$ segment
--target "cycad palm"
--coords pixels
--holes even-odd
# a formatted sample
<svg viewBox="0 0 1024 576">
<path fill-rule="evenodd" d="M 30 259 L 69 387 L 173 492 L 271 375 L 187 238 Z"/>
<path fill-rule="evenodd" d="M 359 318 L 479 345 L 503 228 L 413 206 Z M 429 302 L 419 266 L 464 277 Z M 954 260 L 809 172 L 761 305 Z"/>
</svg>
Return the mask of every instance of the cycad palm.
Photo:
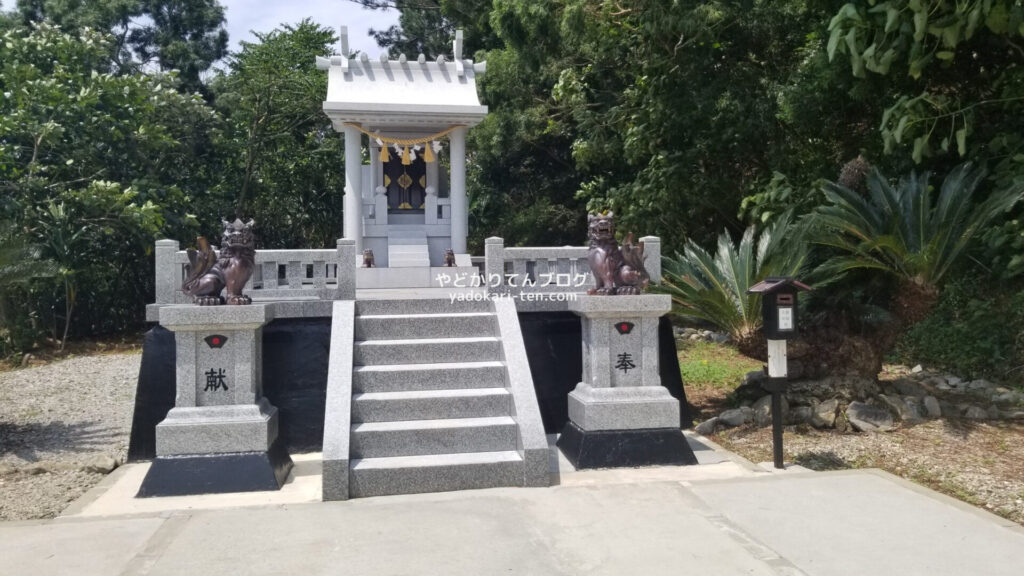
<svg viewBox="0 0 1024 576">
<path fill-rule="evenodd" d="M 664 258 L 662 283 L 651 290 L 672 295 L 675 314 L 704 320 L 729 333 L 742 351 L 747 351 L 753 344 L 761 324 L 760 298 L 746 294 L 750 287 L 769 276 L 798 276 L 806 261 L 807 251 L 800 231 L 793 225 L 791 216 L 787 213 L 758 235 L 753 226 L 747 229 L 737 246 L 726 232 L 719 237 L 715 255 L 711 254 L 692 241 L 688 241 L 682 254 Z"/>
<path fill-rule="evenodd" d="M 985 171 L 965 162 L 953 169 L 945 179 L 936 199 L 928 185 L 929 174 L 912 174 L 904 178 L 894 187 L 876 170 L 872 170 L 867 179 L 867 194 L 863 195 L 831 182 L 825 186 L 826 203 L 814 213 L 815 242 L 836 249 L 839 253 L 827 263 L 823 270 L 836 275 L 853 269 L 878 269 L 895 276 L 900 283 L 894 311 L 907 324 L 922 319 L 933 306 L 942 282 L 988 223 L 1011 208 L 1024 194 L 1024 186 L 1019 182 L 978 202 L 974 197 L 985 175 Z"/>
</svg>

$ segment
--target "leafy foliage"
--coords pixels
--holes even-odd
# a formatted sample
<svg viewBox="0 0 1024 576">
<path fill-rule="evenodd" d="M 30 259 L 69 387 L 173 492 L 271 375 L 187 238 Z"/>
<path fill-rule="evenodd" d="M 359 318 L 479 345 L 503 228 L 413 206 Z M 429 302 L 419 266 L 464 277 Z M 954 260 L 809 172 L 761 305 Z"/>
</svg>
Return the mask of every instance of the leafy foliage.
<svg viewBox="0 0 1024 576">
<path fill-rule="evenodd" d="M 928 155 L 956 152 L 959 157 L 969 156 L 968 139 L 977 141 L 982 149 L 972 156 L 988 156 L 985 145 L 1001 135 L 1020 133 L 1020 117 L 1024 109 L 1024 71 L 1020 66 L 1024 51 L 1014 42 L 1024 36 L 1024 4 L 1016 0 L 927 1 L 923 0 L 861 0 L 844 5 L 831 21 L 828 51 L 830 59 L 839 54 L 847 54 L 854 75 L 863 78 L 870 72 L 878 75 L 904 74 L 919 82 L 900 82 L 898 98 L 882 115 L 881 134 L 887 151 L 910 144 L 914 162 L 919 163 Z M 1000 122 L 1011 118 L 1011 126 Z"/>
<path fill-rule="evenodd" d="M 24 234 L 8 222 L 0 222 L 0 357 L 6 356 L 8 352 L 21 349 L 30 345 L 38 335 L 33 322 L 35 311 L 24 306 L 27 294 L 36 280 L 53 278 L 57 273 L 57 266 L 51 261 L 41 259 L 41 248 L 28 243 Z"/>
<path fill-rule="evenodd" d="M 972 378 L 986 377 L 1019 382 L 1024 381 L 1024 293 L 1001 290 L 995 291 L 975 280 L 962 279 L 950 283 L 944 291 L 931 315 L 921 322 L 910 328 L 897 344 L 896 355 L 901 360 L 945 369 L 963 377 Z"/>
<path fill-rule="evenodd" d="M 737 245 L 725 232 L 719 237 L 716 251 L 713 255 L 691 240 L 686 245 L 682 253 L 663 258 L 662 285 L 653 287 L 652 291 L 670 294 L 673 299 L 674 313 L 706 321 L 727 332 L 742 348 L 744 343 L 754 338 L 762 322 L 760 297 L 746 293 L 756 283 L 770 276 L 802 276 L 806 265 L 807 252 L 802 233 L 787 214 L 758 234 L 754 227 L 749 227 Z"/>
<path fill-rule="evenodd" d="M 492 0 L 356 0 L 368 8 L 398 8 L 400 24 L 375 36 L 392 55 L 450 55 L 453 30 L 465 30 L 465 56 L 488 63 L 478 85 L 491 114 L 468 134 L 471 249 L 479 252 L 485 237 L 497 234 L 513 245 L 578 244 L 584 240 L 586 209 L 615 209 L 621 231 L 659 235 L 692 277 L 678 269 L 678 291 L 745 335 L 743 282 L 788 266 L 784 257 L 759 259 L 758 245 L 794 242 L 796 259 L 847 268 L 846 282 L 818 292 L 806 302 L 861 318 L 884 318 L 886 307 L 904 318 L 922 316 L 971 254 L 997 276 L 1013 280 L 1024 273 L 1023 208 L 997 209 L 994 191 L 1019 190 L 1024 178 L 1024 62 L 1020 0 L 743 0 Z M 19 335 L 96 333 L 136 324 L 153 287 L 148 254 L 154 237 L 216 236 L 218 218 L 239 211 L 258 220 L 262 247 L 330 246 L 340 229 L 343 187 L 340 139 L 320 109 L 327 76 L 314 69 L 314 57 L 332 53 L 333 32 L 308 21 L 260 33 L 214 73 L 209 66 L 225 55 L 224 11 L 216 0 L 19 0 L 17 13 L 0 14 L 0 220 L 10 220 L 23 245 L 59 266 L 59 275 L 27 281 L 16 291 Z M 914 166 L 961 181 L 959 193 L 929 192 L 923 176 L 912 176 L 913 189 L 824 193 L 819 183 L 852 159 L 900 175 Z M 835 218 L 810 255 L 806 252 L 793 222 L 824 204 Z M 986 178 L 953 170 L 964 159 L 990 168 Z M 725 229 L 717 253 L 698 252 Z M 878 324 L 844 319 L 843 329 Z M 926 304 L 911 315 L 904 306 L 914 302 Z"/>
<path fill-rule="evenodd" d="M 944 180 L 936 198 L 928 184 L 929 174 L 912 173 L 893 187 L 876 169 L 869 175 L 867 185 L 869 193 L 866 197 L 831 182 L 825 188 L 826 204 L 816 211 L 814 221 L 819 233 L 814 241 L 840 252 L 826 266 L 833 274 L 855 269 L 878 269 L 920 286 L 937 288 L 990 221 L 1008 211 L 1024 194 L 1024 185 L 1015 185 L 993 193 L 977 202 L 975 196 L 985 175 L 985 171 L 966 163 L 955 168 Z"/>
<path fill-rule="evenodd" d="M 496 41 L 489 23 L 490 3 L 477 0 L 353 0 L 369 9 L 397 9 L 399 13 L 399 23 L 384 30 L 369 30 L 370 34 L 382 48 L 388 49 L 393 58 L 403 53 L 414 59 L 419 53 L 431 58 L 439 54 L 449 54 L 457 25 L 464 33 L 464 54 L 469 58 L 478 50 L 494 46 Z"/>
<path fill-rule="evenodd" d="M 222 179 L 215 189 L 217 201 L 209 211 L 221 210 L 226 215 L 233 212 L 257 219 L 262 245 L 285 248 L 331 246 L 340 235 L 342 196 L 344 187 L 342 142 L 321 110 L 327 83 L 326 74 L 315 69 L 315 57 L 330 54 L 337 39 L 331 30 L 312 23 L 307 19 L 294 26 L 286 25 L 267 33 L 257 33 L 258 43 L 243 42 L 241 51 L 229 60 L 229 71 L 217 77 L 212 84 L 217 109 L 223 117 L 225 126 L 218 143 L 218 157 Z"/>
<path fill-rule="evenodd" d="M 776 171 L 770 180 L 760 191 L 745 197 L 740 204 L 740 217 L 755 225 L 765 225 L 780 215 L 790 212 L 801 214 L 811 211 L 821 203 L 822 197 L 819 193 L 809 193 L 794 187 L 787 176 Z"/>
<path fill-rule="evenodd" d="M 224 28 L 225 16 L 223 7 L 215 0 L 18 0 L 17 7 L 26 25 L 47 20 L 69 30 L 88 28 L 110 33 L 112 41 L 109 45 L 117 69 L 124 73 L 138 72 L 149 63 L 156 63 L 162 71 L 178 70 L 180 80 L 179 87 L 188 91 L 204 90 L 199 76 L 227 54 L 228 35 Z"/>
<path fill-rule="evenodd" d="M 179 94 L 173 76 L 110 74 L 109 38 L 92 30 L 70 35 L 46 23 L 29 29 L 17 28 L 5 31 L 0 39 L 0 185 L 4 199 L 1 216 L 26 233 L 25 243 L 38 246 L 41 257 L 59 265 L 57 284 L 32 286 L 25 305 L 40 312 L 37 321 L 51 324 L 54 340 L 64 342 L 67 332 L 90 333 L 118 328 L 137 321 L 152 289 L 152 269 L 147 256 L 158 233 L 186 238 L 197 222 L 187 211 L 190 195 L 203 188 L 209 173 L 199 156 L 210 149 L 209 131 L 215 119 L 200 97 Z M 71 321 L 77 307 L 80 321 Z"/>
</svg>

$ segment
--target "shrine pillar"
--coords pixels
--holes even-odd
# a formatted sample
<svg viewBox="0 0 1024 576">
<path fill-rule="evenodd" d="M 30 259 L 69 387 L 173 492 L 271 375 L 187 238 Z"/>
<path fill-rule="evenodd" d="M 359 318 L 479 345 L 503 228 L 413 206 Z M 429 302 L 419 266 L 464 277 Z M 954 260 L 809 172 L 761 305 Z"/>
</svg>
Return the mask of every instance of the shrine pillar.
<svg viewBox="0 0 1024 576">
<path fill-rule="evenodd" d="M 345 166 L 344 210 L 343 223 L 343 237 L 355 241 L 356 256 L 361 258 L 363 250 L 362 207 L 361 189 L 362 146 L 361 144 L 362 136 L 359 130 L 352 126 L 345 125 L 343 129 L 344 138 Z"/>
<path fill-rule="evenodd" d="M 450 144 L 450 195 L 451 217 L 451 248 L 457 254 L 467 254 L 468 212 L 465 180 L 466 164 L 466 156 L 465 139 L 467 130 L 466 126 L 459 126 L 452 131 L 449 136 Z"/>
</svg>

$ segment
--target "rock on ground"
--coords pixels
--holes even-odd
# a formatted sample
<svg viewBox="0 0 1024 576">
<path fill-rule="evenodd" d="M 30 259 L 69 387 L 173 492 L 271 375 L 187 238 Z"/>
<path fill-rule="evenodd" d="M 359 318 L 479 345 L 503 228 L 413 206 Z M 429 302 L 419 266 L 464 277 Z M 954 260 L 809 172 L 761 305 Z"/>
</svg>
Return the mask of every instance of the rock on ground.
<svg viewBox="0 0 1024 576">
<path fill-rule="evenodd" d="M 717 417 L 713 417 L 702 422 L 695 427 L 695 432 L 700 435 L 707 436 L 714 434 L 719 418 Z"/>
<path fill-rule="evenodd" d="M 816 403 L 812 407 L 812 414 L 809 423 L 816 428 L 830 428 L 834 426 L 836 421 L 836 415 L 839 405 L 838 399 L 833 398 Z"/>
<path fill-rule="evenodd" d="M 852 402 L 846 410 L 846 416 L 851 425 L 856 429 L 863 432 L 882 432 L 894 429 L 894 422 L 892 414 L 886 409 L 870 405 L 860 402 Z"/>
<path fill-rule="evenodd" d="M 759 427 L 764 427 L 772 424 L 771 405 L 772 395 L 768 394 L 758 399 L 752 406 L 755 424 Z M 782 416 L 785 421 L 789 410 L 788 402 L 784 394 L 781 399 Z"/>
<path fill-rule="evenodd" d="M 968 419 L 985 419 L 989 417 L 988 411 L 976 406 L 968 406 L 964 411 L 963 416 Z"/>
<path fill-rule="evenodd" d="M 751 420 L 753 416 L 753 411 L 748 407 L 744 407 L 724 411 L 718 418 L 718 423 L 728 427 L 736 427 L 745 424 Z"/>
<path fill-rule="evenodd" d="M 0 520 L 16 520 L 53 517 L 71 502 L 90 488 L 126 457 L 136 385 L 141 357 L 139 353 L 75 357 L 43 366 L 0 372 L 0 473 Z"/>
<path fill-rule="evenodd" d="M 807 423 L 813 418 L 813 408 L 809 406 L 798 406 L 790 409 L 787 419 L 787 424 L 793 425 Z"/>
</svg>

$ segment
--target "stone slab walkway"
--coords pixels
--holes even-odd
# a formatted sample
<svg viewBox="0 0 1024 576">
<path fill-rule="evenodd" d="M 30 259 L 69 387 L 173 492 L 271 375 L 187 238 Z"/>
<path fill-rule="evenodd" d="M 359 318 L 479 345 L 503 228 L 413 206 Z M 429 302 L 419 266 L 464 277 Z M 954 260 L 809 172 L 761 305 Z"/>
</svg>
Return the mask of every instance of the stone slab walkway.
<svg viewBox="0 0 1024 576">
<path fill-rule="evenodd" d="M 1024 562 L 1024 529 L 996 517 L 876 470 L 819 473 L 756 474 L 724 480 L 609 482 L 578 483 L 547 488 L 515 488 L 360 499 L 345 502 L 269 505 L 213 510 L 199 510 L 0 524 L 0 574 L 148 575 L 193 574 L 466 574 L 615 574 L 800 575 L 819 576 L 877 574 L 924 575 L 1019 574 Z"/>
<path fill-rule="evenodd" d="M 289 505 L 322 502 L 322 456 L 318 453 L 292 455 L 295 466 L 285 485 L 278 491 L 156 498 L 134 498 L 149 468 L 149 463 L 128 464 L 118 469 L 91 491 L 62 512 L 63 517 L 104 517 L 108 516 L 275 505 Z M 550 468 L 554 484 L 565 486 L 672 481 L 685 483 L 729 479 L 761 475 L 768 470 L 762 469 L 701 437 L 689 432 L 685 432 L 700 465 L 576 471 L 555 445 L 557 437 L 551 434 L 548 439 L 551 450 Z"/>
</svg>

